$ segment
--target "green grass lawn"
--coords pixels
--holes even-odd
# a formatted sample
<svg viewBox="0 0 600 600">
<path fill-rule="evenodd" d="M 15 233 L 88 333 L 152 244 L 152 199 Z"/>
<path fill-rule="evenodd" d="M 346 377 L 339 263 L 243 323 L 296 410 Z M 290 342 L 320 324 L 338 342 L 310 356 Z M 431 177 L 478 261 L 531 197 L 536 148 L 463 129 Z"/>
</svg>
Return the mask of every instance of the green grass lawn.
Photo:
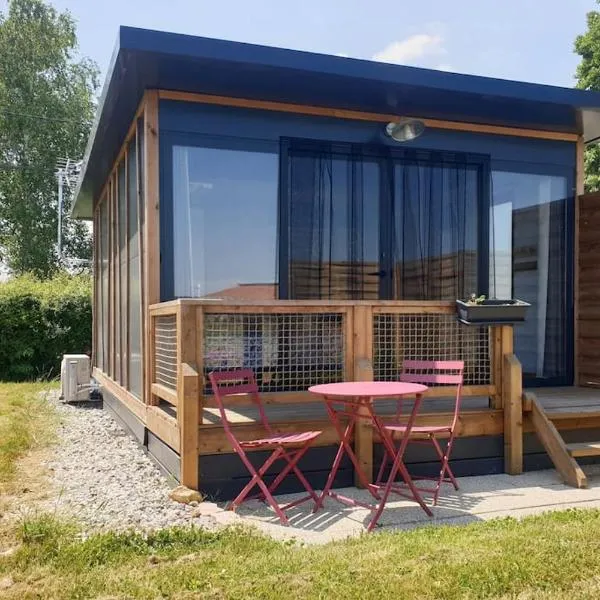
<svg viewBox="0 0 600 600">
<path fill-rule="evenodd" d="M 55 421 L 53 411 L 40 395 L 44 391 L 57 387 L 57 383 L 0 383 L 0 491 L 5 486 L 10 484 L 14 478 L 16 460 L 32 449 L 47 444 L 52 434 Z"/>
<path fill-rule="evenodd" d="M 135 534 L 101 534 L 82 539 L 76 525 L 62 523 L 50 516 L 41 515 L 22 521 L 13 533 L 12 544 L 20 544 L 16 553 L 0 559 L 0 589 L 9 578 L 12 584 L 0 591 L 0 598 L 25 600 L 31 598 L 53 599 L 98 598 L 107 599 L 201 598 L 264 599 L 369 598 L 428 599 L 482 598 L 559 599 L 600 598 L 600 511 L 568 511 L 529 518 L 519 522 L 507 519 L 458 527 L 429 527 L 407 532 L 382 532 L 324 546 L 304 547 L 274 541 L 239 528 L 213 533 L 192 529 L 170 529 L 146 537 Z M 19 434 L 19 439 L 36 439 L 35 427 L 44 427 L 39 418 L 20 420 L 28 432 Z M 13 388 L 24 392 L 14 418 L 32 401 L 35 388 Z M 5 411 L 5 387 L 0 386 L 3 431 L 9 431 L 10 411 Z M 3 447 L 8 438 L 0 437 L 0 454 L 14 457 L 27 450 L 27 444 L 18 444 L 19 450 L 7 452 Z"/>
</svg>

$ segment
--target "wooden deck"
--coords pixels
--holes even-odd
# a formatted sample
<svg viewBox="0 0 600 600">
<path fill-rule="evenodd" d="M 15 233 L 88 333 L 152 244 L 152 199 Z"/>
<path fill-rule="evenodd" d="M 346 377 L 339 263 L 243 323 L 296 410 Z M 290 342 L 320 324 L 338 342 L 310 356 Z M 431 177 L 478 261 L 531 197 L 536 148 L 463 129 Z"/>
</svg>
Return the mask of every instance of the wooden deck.
<svg viewBox="0 0 600 600">
<path fill-rule="evenodd" d="M 556 387 L 552 388 L 533 388 L 529 390 L 535 394 L 550 418 L 582 417 L 583 416 L 600 418 L 600 388 L 566 387 Z M 296 421 L 300 422 L 328 420 L 324 405 L 318 402 L 307 403 L 266 405 L 267 417 L 274 422 L 283 422 Z M 258 422 L 259 418 L 257 409 L 251 406 L 245 405 L 237 407 L 228 407 L 227 414 L 230 422 L 242 424 Z M 421 413 L 430 414 L 450 413 L 453 409 L 453 398 L 424 399 Z M 465 397 L 462 401 L 461 413 L 470 413 L 490 410 L 489 401 L 487 397 Z M 203 408 L 202 425 L 208 427 L 219 427 L 221 423 L 218 408 Z M 392 400 L 377 401 L 377 412 L 384 415 L 393 415 L 396 409 L 396 402 Z M 410 401 L 406 401 L 406 406 L 410 407 Z M 164 406 L 168 411 L 169 405 L 165 403 Z"/>
<path fill-rule="evenodd" d="M 549 416 L 556 415 L 569 415 L 596 416 L 600 417 L 600 388 L 584 387 L 576 387 L 571 387 L 535 388 L 527 391 L 533 392 L 541 403 L 545 411 Z"/>
</svg>

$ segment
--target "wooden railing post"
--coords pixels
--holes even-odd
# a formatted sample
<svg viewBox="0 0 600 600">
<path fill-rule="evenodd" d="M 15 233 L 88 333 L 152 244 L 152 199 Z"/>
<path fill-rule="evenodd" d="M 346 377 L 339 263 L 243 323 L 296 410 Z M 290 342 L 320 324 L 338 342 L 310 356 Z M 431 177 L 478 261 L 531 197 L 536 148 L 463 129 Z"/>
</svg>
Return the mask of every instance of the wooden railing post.
<svg viewBox="0 0 600 600">
<path fill-rule="evenodd" d="M 146 363 L 148 365 L 149 369 L 147 376 L 149 384 L 147 390 L 147 404 L 153 406 L 159 405 L 160 400 L 156 395 L 152 393 L 152 385 L 156 380 L 156 316 L 149 312 L 148 319 L 148 340 L 147 347 L 148 355 Z"/>
<path fill-rule="evenodd" d="M 513 354 L 504 355 L 502 372 L 503 378 L 504 437 L 505 472 L 512 475 L 523 473 L 523 408 L 522 371 L 521 364 Z"/>
<path fill-rule="evenodd" d="M 180 365 L 181 374 L 178 398 L 177 417 L 180 434 L 180 483 L 189 488 L 197 490 L 199 486 L 199 457 L 198 453 L 199 429 L 199 404 L 198 399 L 200 378 L 194 364 L 184 363 Z"/>
<path fill-rule="evenodd" d="M 200 378 L 195 361 L 197 348 L 196 313 L 196 307 L 188 304 L 182 304 L 178 307 L 177 316 L 177 349 L 178 367 L 177 390 L 178 401 L 177 412 L 177 418 L 180 435 L 180 480 L 181 484 L 193 489 L 199 489 L 199 461 L 198 452 L 199 418 L 200 404 L 199 400 L 200 386 Z"/>
<path fill-rule="evenodd" d="M 374 377 L 373 368 L 373 318 L 372 305 L 356 305 L 354 309 L 354 377 L 355 381 L 372 381 Z M 373 482 L 373 430 L 368 418 L 360 418 L 357 423 L 354 438 L 354 449 L 359 463 L 368 481 Z M 358 478 L 355 473 L 355 483 L 356 487 L 362 487 Z M 360 414 L 367 417 L 366 408 L 360 408 Z"/>
</svg>

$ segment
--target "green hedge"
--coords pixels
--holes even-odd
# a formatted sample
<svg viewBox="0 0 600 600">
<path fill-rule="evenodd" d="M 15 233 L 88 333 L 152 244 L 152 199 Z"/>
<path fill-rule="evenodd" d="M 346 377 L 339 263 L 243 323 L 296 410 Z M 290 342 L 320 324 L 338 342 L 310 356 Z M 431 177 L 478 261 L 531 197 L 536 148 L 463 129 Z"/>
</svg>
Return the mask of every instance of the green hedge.
<svg viewBox="0 0 600 600">
<path fill-rule="evenodd" d="M 63 353 L 90 353 L 92 345 L 92 330 L 91 277 L 82 275 L 72 276 L 62 274 L 50 280 L 41 281 L 29 276 L 22 276 L 0 284 L 0 381 L 19 381 L 52 378 L 60 374 L 60 363 Z"/>
</svg>

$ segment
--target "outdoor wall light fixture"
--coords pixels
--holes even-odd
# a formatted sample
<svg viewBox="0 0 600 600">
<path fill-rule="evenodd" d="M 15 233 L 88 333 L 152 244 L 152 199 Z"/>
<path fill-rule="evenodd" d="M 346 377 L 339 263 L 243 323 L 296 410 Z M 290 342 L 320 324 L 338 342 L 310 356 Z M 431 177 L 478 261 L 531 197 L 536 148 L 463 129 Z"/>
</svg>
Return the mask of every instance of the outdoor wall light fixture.
<svg viewBox="0 0 600 600">
<path fill-rule="evenodd" d="M 402 119 L 396 122 L 391 122 L 386 125 L 385 133 L 395 141 L 400 142 L 405 142 L 413 140 L 419 137 L 425 131 L 425 124 L 421 121 L 414 119 Z"/>
</svg>

